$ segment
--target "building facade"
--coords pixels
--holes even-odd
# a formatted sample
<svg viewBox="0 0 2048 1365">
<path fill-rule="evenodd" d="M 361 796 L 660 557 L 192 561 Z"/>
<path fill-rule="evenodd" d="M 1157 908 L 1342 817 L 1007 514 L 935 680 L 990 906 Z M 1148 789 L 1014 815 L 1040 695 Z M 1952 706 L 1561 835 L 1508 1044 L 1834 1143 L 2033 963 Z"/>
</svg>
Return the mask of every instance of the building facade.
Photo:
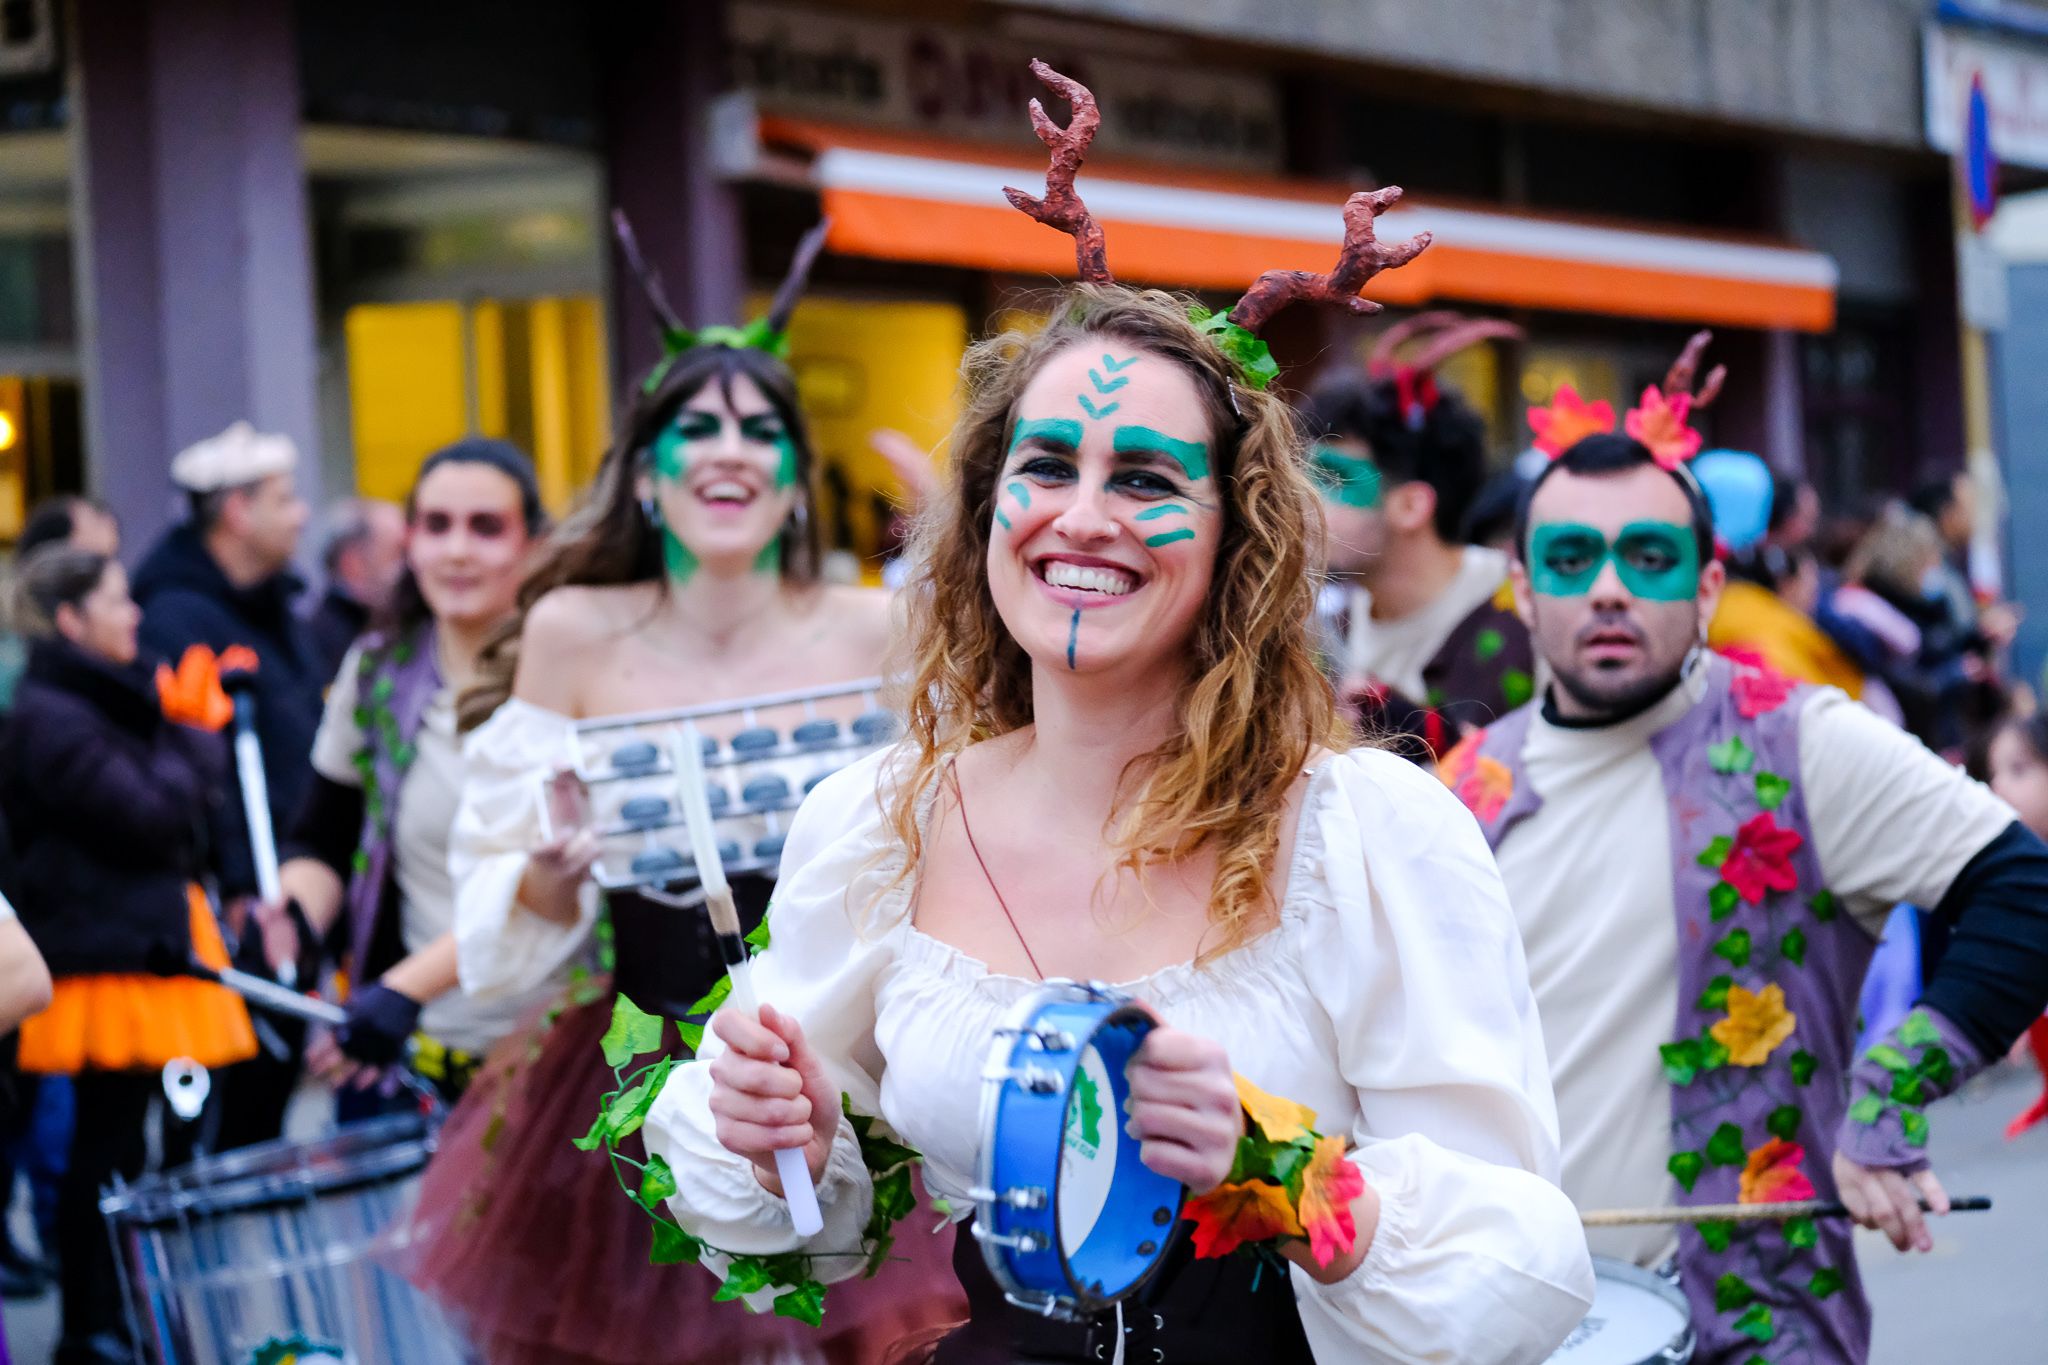
<svg viewBox="0 0 2048 1365">
<path fill-rule="evenodd" d="M 0 537 L 34 495 L 84 485 L 113 501 L 139 538 L 173 514 L 164 469 L 176 448 L 241 416 L 293 434 L 310 450 L 308 493 L 400 493 L 429 449 L 470 429 L 507 435 L 536 451 L 552 501 L 566 502 L 601 457 L 621 381 L 652 358 L 651 319 L 616 276 L 606 212 L 622 206 L 691 321 L 735 318 L 821 212 L 832 219 L 827 253 L 795 330 L 796 361 L 823 452 L 832 538 L 871 558 L 885 533 L 887 477 L 865 434 L 888 425 L 934 443 L 952 420 L 956 362 L 970 339 L 1030 310 L 1034 291 L 1072 267 L 1062 241 L 1004 206 L 1000 186 L 1036 184 L 1044 163 L 1022 115 L 1035 55 L 1090 83 L 1104 104 L 1105 128 L 1083 180 L 1121 277 L 1229 300 L 1262 267 L 1329 266 L 1346 192 L 1397 183 L 1409 191 L 1385 232 L 1436 231 L 1432 252 L 1368 290 L 1392 311 L 1443 305 L 1515 319 L 1528 340 L 1464 357 L 1452 375 L 1488 416 L 1503 461 L 1525 441 L 1522 413 L 1566 381 L 1593 395 L 1630 400 L 1697 326 L 1714 326 L 1731 387 L 1706 421 L 1715 442 L 1757 449 L 1841 499 L 1909 485 L 1963 459 L 1947 161 L 1929 145 L 1920 92 L 1926 10 L 1904 0 L 1524 0 L 1353 0 L 1049 0 L 963 4 L 746 0 L 568 6 L 533 0 L 281 5 L 260 0 L 28 0 L 0 44 L 0 411 L 17 434 L 0 448 Z M 1293 309 L 1273 336 L 1292 381 L 1356 360 L 1374 326 Z"/>
</svg>

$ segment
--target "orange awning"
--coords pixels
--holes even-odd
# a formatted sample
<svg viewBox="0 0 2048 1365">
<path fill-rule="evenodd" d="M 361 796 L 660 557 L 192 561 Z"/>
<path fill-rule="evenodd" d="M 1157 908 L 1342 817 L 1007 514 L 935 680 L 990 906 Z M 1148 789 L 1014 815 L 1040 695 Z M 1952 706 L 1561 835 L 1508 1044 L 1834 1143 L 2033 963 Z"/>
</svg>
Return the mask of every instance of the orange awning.
<svg viewBox="0 0 2048 1365">
<path fill-rule="evenodd" d="M 1373 281 L 1367 296 L 1402 307 L 1445 300 L 1755 328 L 1824 332 L 1833 326 L 1837 271 L 1830 256 L 1763 239 L 1689 234 L 1630 224 L 1592 222 L 1409 199 L 1379 220 L 1383 240 L 1434 231 L 1435 244 L 1413 263 Z M 799 149 L 831 220 L 828 248 L 845 254 L 1029 274 L 1073 274 L 1070 241 L 1010 208 L 1000 192 L 1006 184 L 1039 192 L 1045 165 L 1027 154 L 766 117 L 756 131 L 765 144 Z M 1342 235 L 1343 186 L 1090 162 L 1080 176 L 1080 192 L 1109 238 L 1111 267 L 1121 279 L 1186 288 L 1240 290 L 1266 268 L 1328 270 Z"/>
</svg>

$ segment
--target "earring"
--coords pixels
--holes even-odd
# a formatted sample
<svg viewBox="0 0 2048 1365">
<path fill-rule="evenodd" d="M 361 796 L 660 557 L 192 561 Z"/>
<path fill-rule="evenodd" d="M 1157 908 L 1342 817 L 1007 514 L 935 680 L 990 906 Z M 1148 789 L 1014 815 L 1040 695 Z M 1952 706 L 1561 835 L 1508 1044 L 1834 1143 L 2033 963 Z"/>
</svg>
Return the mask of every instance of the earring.
<svg viewBox="0 0 2048 1365">
<path fill-rule="evenodd" d="M 662 527 L 662 518 L 659 506 L 652 496 L 641 497 L 639 502 L 644 518 L 650 528 L 658 530 Z"/>
</svg>

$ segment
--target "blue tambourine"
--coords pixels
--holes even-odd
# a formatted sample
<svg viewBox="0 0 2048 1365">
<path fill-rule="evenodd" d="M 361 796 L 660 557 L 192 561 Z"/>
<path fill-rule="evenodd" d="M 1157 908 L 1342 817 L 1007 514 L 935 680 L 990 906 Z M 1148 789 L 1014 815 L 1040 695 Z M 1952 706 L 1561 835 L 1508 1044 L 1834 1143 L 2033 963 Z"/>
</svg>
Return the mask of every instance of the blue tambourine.
<svg viewBox="0 0 2048 1365">
<path fill-rule="evenodd" d="M 1082 1318 L 1108 1308 L 1140 1289 L 1164 1257 L 1187 1191 L 1180 1183 L 1146 1168 L 1139 1159 L 1140 1144 L 1125 1133 L 1126 1067 L 1156 1022 L 1126 996 L 1094 983 L 1051 981 L 1021 1002 L 997 1032 L 983 1077 L 979 1182 L 974 1233 L 995 1279 L 1012 1303 L 1053 1317 Z"/>
</svg>

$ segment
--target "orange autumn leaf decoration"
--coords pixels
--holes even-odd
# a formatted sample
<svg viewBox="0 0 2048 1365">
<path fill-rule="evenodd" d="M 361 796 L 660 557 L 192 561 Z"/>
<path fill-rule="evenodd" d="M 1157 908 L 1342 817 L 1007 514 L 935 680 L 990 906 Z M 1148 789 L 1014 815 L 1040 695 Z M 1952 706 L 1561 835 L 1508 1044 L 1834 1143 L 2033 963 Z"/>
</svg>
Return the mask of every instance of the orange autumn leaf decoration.
<svg viewBox="0 0 2048 1365">
<path fill-rule="evenodd" d="M 1240 1074 L 1233 1074 L 1239 1102 L 1267 1140 L 1275 1142 L 1291 1142 L 1308 1134 L 1316 1119 L 1314 1111 L 1295 1102 L 1274 1096 L 1262 1090 Z"/>
<path fill-rule="evenodd" d="M 1746 1067 L 1762 1066 L 1776 1048 L 1790 1038 L 1796 1027 L 1796 1018 L 1786 1007 L 1783 988 L 1773 983 L 1754 993 L 1740 985 L 1730 985 L 1726 998 L 1727 1017 L 1711 1026 L 1710 1035 L 1728 1051 L 1730 1065 Z"/>
<path fill-rule="evenodd" d="M 159 664 L 155 677 L 160 704 L 167 720 L 209 731 L 220 731 L 233 717 L 233 705 L 220 684 L 223 671 L 254 671 L 257 662 L 255 654 L 245 646 L 233 646 L 217 656 L 210 647 L 197 643 L 186 649 L 174 671 L 169 665 Z"/>
<path fill-rule="evenodd" d="M 1802 1145 L 1774 1138 L 1750 1153 L 1739 1183 L 1738 1202 L 1745 1204 L 1809 1200 L 1816 1197 L 1816 1190 L 1809 1179 L 1799 1168 L 1805 1154 Z"/>
<path fill-rule="evenodd" d="M 1616 428 L 1613 405 L 1605 399 L 1586 403 L 1571 384 L 1563 384 L 1557 388 L 1549 405 L 1543 408 L 1532 408 L 1526 416 L 1534 436 L 1533 445 L 1555 459 L 1587 436 L 1610 433 Z"/>
<path fill-rule="evenodd" d="M 1351 1204 L 1365 1189 L 1363 1173 L 1346 1158 L 1345 1142 L 1341 1137 L 1327 1136 L 1316 1139 L 1314 1153 L 1303 1172 L 1300 1197 L 1300 1221 L 1309 1238 L 1312 1254 L 1318 1266 L 1327 1266 L 1340 1254 L 1348 1254 L 1356 1244 L 1356 1226 Z"/>
<path fill-rule="evenodd" d="M 1194 1224 L 1193 1240 L 1197 1257 L 1207 1259 L 1226 1255 L 1243 1245 L 1267 1241 L 1282 1236 L 1301 1236 L 1304 1231 L 1284 1187 L 1258 1180 L 1221 1185 L 1207 1194 L 1186 1201 L 1181 1215 Z"/>
<path fill-rule="evenodd" d="M 1659 465 L 1668 470 L 1675 470 L 1697 454 L 1703 442 L 1702 435 L 1688 425 L 1687 419 L 1693 403 L 1692 394 L 1681 392 L 1669 398 L 1653 384 L 1645 389 L 1640 404 L 1625 415 L 1624 428 L 1627 434 L 1649 450 Z"/>
</svg>

